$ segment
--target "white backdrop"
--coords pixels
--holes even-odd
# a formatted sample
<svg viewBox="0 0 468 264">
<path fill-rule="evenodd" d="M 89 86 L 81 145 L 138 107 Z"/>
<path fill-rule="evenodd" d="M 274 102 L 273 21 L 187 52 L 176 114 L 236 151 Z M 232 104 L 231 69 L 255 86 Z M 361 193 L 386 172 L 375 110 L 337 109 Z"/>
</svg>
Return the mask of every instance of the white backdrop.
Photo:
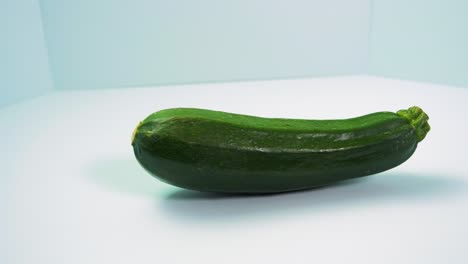
<svg viewBox="0 0 468 264">
<path fill-rule="evenodd" d="M 0 2 L 2 34 L 1 52 L 5 54 L 0 61 L 0 106 L 54 90 L 111 88 L 150 85 L 286 78 L 360 74 L 370 74 L 468 87 L 468 16 L 464 15 L 468 7 L 468 2 L 460 0 L 396 1 L 384 0 L 278 1 L 254 0 L 229 1 L 147 0 L 126 1 L 122 0 L 81 1 L 63 0 L 4 0 Z"/>
<path fill-rule="evenodd" d="M 462 0 L 374 0 L 372 11 L 372 27 L 370 47 L 370 74 L 422 81 L 433 82 L 468 87 L 468 1 Z"/>
<path fill-rule="evenodd" d="M 49 92 L 53 88 L 42 24 L 38 0 L 0 0 L 0 106 L 12 103 L 27 98 L 43 94 Z"/>
<path fill-rule="evenodd" d="M 82 89 L 164 84 L 263 79 L 365 73 L 367 64 L 368 40 L 369 0 L 312 0 L 269 1 L 265 0 L 230 0 L 221 2 L 216 0 L 152 0 L 104 0 L 100 1 L 88 0 L 75 1 L 69 0 L 42 0 L 42 7 L 46 36 L 57 89 Z"/>
<path fill-rule="evenodd" d="M 466 166 L 468 125 L 464 122 L 468 108 L 468 90 L 450 87 L 372 77 L 332 77 L 312 79 L 209 84 L 120 89 L 59 92 L 0 110 L 0 122 L 4 140 L 0 154 L 0 213 L 0 264 L 123 264 L 250 263 L 405 264 L 466 264 L 468 257 L 468 170 Z M 319 189 L 268 196 L 236 196 L 216 195 L 184 190 L 154 179 L 136 162 L 130 142 L 132 132 L 139 121 L 153 111 L 179 106 L 197 107 L 263 116 L 305 118 L 345 118 L 381 110 L 394 111 L 414 105 L 420 106 L 430 117 L 431 130 L 408 161 L 387 172 Z M 180 96 L 190 92 L 192 96 Z"/>
</svg>

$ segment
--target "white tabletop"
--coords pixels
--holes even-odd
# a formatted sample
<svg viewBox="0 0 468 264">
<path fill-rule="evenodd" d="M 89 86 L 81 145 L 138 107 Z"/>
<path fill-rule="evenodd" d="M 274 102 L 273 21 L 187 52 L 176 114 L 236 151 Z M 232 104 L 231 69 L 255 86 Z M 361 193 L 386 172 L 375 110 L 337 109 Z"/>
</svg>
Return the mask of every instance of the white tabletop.
<svg viewBox="0 0 468 264">
<path fill-rule="evenodd" d="M 347 77 L 139 88 L 86 91 L 58 92 L 0 109 L 0 125 L 3 142 L 0 163 L 3 172 L 0 176 L 2 216 L 0 242 L 0 263 L 68 264 L 79 263 L 281 263 L 468 263 L 468 120 L 468 89 L 364 76 Z M 154 179 L 141 168 L 134 157 L 130 143 L 131 134 L 138 122 L 154 111 L 172 107 L 196 107 L 262 116 L 318 119 L 351 117 L 377 111 L 394 111 L 418 104 L 429 116 L 432 129 L 411 158 L 400 166 L 384 173 L 315 190 L 268 196 L 227 196 L 201 193 L 179 189 Z"/>
</svg>

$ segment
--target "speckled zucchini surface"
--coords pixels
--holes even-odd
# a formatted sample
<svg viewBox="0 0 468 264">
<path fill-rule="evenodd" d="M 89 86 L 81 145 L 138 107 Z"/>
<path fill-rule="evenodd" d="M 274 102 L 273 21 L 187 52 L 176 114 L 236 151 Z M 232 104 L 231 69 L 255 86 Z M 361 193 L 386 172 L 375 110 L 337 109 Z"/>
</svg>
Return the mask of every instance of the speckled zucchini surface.
<svg viewBox="0 0 468 264">
<path fill-rule="evenodd" d="M 187 189 L 212 192 L 245 193 L 272 193 L 305 189 L 329 184 L 343 180 L 375 174 L 395 167 L 407 160 L 414 152 L 419 142 L 423 140 L 430 128 L 427 122 L 428 117 L 418 106 L 396 112 L 378 112 L 354 118 L 334 120 L 313 120 L 257 117 L 202 109 L 186 108 L 165 109 L 154 113 L 139 123 L 132 138 L 132 144 L 137 160 L 150 174 L 167 183 Z"/>
</svg>

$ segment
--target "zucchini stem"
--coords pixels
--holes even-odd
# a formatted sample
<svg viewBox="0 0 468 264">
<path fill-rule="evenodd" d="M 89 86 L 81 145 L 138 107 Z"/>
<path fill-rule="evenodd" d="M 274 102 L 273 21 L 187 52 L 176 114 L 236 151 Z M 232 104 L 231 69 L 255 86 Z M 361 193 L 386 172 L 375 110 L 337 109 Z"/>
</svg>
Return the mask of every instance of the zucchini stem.
<svg viewBox="0 0 468 264">
<path fill-rule="evenodd" d="M 420 107 L 416 106 L 412 106 L 412 107 L 403 110 L 399 110 L 396 114 L 402 117 L 407 120 L 410 124 L 416 130 L 416 134 L 418 138 L 418 142 L 420 142 L 425 138 L 427 134 L 430 130 L 430 126 L 428 122 L 429 118 L 428 116 Z"/>
</svg>

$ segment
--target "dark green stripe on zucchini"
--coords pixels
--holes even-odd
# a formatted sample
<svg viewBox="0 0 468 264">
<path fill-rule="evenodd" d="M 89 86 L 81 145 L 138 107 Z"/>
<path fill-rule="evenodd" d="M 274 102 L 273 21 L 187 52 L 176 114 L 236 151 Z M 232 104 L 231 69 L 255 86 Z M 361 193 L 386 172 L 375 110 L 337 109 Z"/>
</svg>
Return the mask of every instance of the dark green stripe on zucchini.
<svg viewBox="0 0 468 264">
<path fill-rule="evenodd" d="M 428 117 L 418 106 L 396 112 L 379 112 L 349 119 L 331 120 L 312 120 L 256 117 L 202 109 L 184 108 L 165 109 L 152 114 L 139 124 L 134 133 L 132 140 L 135 155 L 140 164 L 152 175 L 170 184 L 188 189 L 213 192 L 248 193 L 264 193 L 281 192 L 305 189 L 329 184 L 339 181 L 378 173 L 395 167 L 407 160 L 414 152 L 418 144 L 429 131 Z"/>
</svg>

